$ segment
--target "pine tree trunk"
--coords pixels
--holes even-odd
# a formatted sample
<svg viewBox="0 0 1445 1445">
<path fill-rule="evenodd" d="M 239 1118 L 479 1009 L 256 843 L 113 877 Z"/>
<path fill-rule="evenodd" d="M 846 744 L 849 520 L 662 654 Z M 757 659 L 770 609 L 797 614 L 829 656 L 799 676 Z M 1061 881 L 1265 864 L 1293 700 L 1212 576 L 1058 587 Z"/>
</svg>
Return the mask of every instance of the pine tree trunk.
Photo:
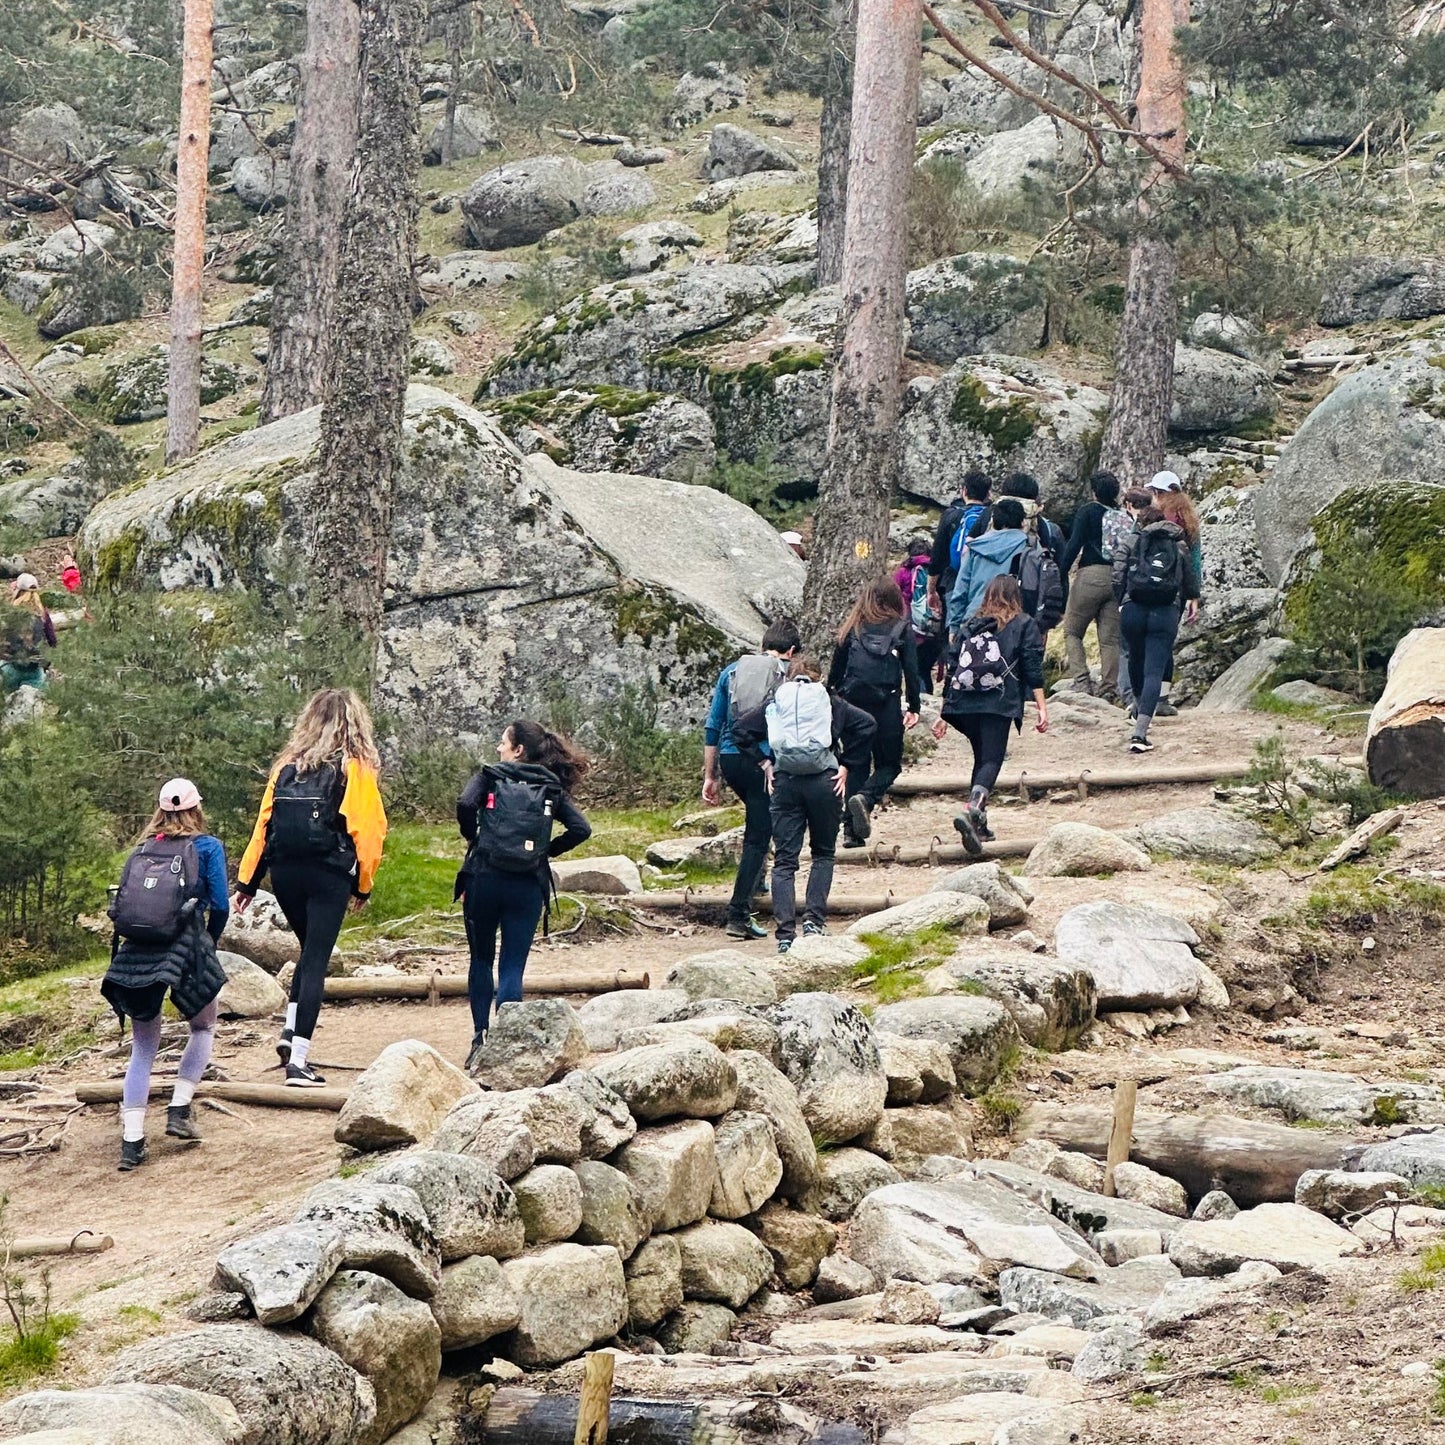
<svg viewBox="0 0 1445 1445">
<path fill-rule="evenodd" d="M 819 160 L 817 285 L 832 285 L 842 281 L 853 96 L 853 76 L 856 12 L 849 0 L 832 7 L 823 98 Z"/>
<path fill-rule="evenodd" d="M 1046 11 L 1052 14 L 1055 8 L 1051 0 L 1032 0 L 1033 9 L 1028 13 L 1028 36 L 1030 47 L 1043 54 L 1051 54 L 1047 17 L 1042 12 Z"/>
<path fill-rule="evenodd" d="M 1137 205 L 1139 230 L 1132 245 L 1109 421 L 1101 454 L 1101 465 L 1117 474 L 1126 486 L 1144 483 L 1163 466 L 1172 396 L 1174 353 L 1178 322 L 1177 263 L 1172 244 L 1153 226 L 1169 177 L 1156 167 L 1147 179 Z M 1139 18 L 1140 69 L 1136 108 L 1137 124 L 1173 162 L 1183 165 L 1186 150 L 1185 85 L 1182 63 L 1175 44 L 1176 30 L 1189 23 L 1189 0 L 1143 0 Z"/>
<path fill-rule="evenodd" d="M 859 6 L 842 281 L 843 309 L 842 343 L 834 374 L 827 459 L 820 488 L 816 531 L 805 590 L 803 629 L 810 648 L 822 653 L 860 585 L 887 565 L 888 508 L 896 480 L 907 252 L 906 212 L 914 159 L 921 42 L 921 11 L 917 0 L 862 0 Z"/>
<path fill-rule="evenodd" d="M 440 160 L 442 166 L 450 165 L 454 157 L 456 111 L 461 88 L 462 50 L 471 33 L 471 14 L 468 3 L 454 3 L 446 18 L 446 55 L 449 71 L 449 83 L 445 106 L 444 124 Z"/>
<path fill-rule="evenodd" d="M 330 362 L 322 414 L 319 474 L 327 490 L 313 529 L 311 564 L 316 603 L 334 609 L 375 644 L 381 629 L 395 483 L 401 460 L 401 431 L 408 376 L 416 231 L 416 182 L 420 161 L 418 76 L 423 19 L 422 0 L 361 0 L 359 129 L 344 220 L 335 299 L 331 309 Z"/>
<path fill-rule="evenodd" d="M 199 441 L 202 293 L 205 246 L 213 27 L 213 0 L 186 0 L 184 17 L 181 108 L 177 163 L 177 198 L 174 228 L 167 420 L 166 458 L 169 463 L 195 454 Z"/>
<path fill-rule="evenodd" d="M 291 155 L 291 180 L 273 297 L 268 359 L 260 414 L 263 424 L 320 403 L 327 373 L 329 316 L 335 294 L 342 225 L 357 135 L 360 14 L 355 0 L 307 0 L 307 47 L 302 67 L 302 96 Z"/>
</svg>

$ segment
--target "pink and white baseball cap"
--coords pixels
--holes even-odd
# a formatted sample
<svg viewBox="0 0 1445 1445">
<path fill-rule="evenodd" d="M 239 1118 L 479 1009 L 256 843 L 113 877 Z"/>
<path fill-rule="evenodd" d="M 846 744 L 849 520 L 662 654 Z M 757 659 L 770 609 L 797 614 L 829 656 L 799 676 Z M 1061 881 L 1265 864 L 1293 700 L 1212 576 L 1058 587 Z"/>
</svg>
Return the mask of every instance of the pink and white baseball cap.
<svg viewBox="0 0 1445 1445">
<path fill-rule="evenodd" d="M 201 796 L 194 783 L 184 778 L 175 778 L 166 783 L 160 791 L 159 806 L 162 811 L 186 811 L 199 807 L 202 801 Z"/>
</svg>

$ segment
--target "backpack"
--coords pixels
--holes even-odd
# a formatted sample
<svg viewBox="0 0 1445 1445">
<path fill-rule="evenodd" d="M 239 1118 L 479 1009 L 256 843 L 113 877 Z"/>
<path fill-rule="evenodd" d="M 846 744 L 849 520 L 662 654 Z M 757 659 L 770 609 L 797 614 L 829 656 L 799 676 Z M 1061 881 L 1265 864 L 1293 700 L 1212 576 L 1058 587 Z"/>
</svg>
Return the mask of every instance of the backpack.
<svg viewBox="0 0 1445 1445">
<path fill-rule="evenodd" d="M 179 936 L 197 899 L 200 868 L 193 838 L 157 838 L 148 839 L 133 850 L 124 866 L 116 893 L 107 910 L 118 934 L 129 941 L 144 944 L 169 944 Z"/>
<path fill-rule="evenodd" d="M 741 716 L 768 705 L 785 675 L 786 665 L 782 660 L 767 653 L 745 655 L 735 663 L 729 681 L 729 722 L 734 727 Z"/>
<path fill-rule="evenodd" d="M 943 715 L 967 710 L 958 705 L 965 697 L 1002 691 L 1013 671 L 1003 654 L 998 635 L 992 627 L 985 627 L 979 632 L 964 639 L 950 673 L 942 706 Z"/>
<path fill-rule="evenodd" d="M 849 699 L 861 698 L 882 701 L 898 691 L 902 682 L 902 665 L 899 649 L 909 624 L 905 619 L 894 623 L 876 625 L 860 629 L 849 638 L 847 658 L 841 692 Z"/>
<path fill-rule="evenodd" d="M 0 660 L 22 666 L 28 666 L 39 660 L 44 636 L 44 625 L 41 619 L 22 607 L 0 605 Z"/>
<path fill-rule="evenodd" d="M 561 789 L 557 782 L 517 776 L 513 773 L 487 767 L 482 770 L 485 792 L 478 820 L 477 854 L 491 867 L 501 872 L 534 873 L 548 857 L 556 806 Z"/>
<path fill-rule="evenodd" d="M 1171 605 L 1176 602 L 1182 589 L 1183 575 L 1183 562 L 1177 540 L 1168 531 L 1150 528 L 1142 532 L 1128 563 L 1125 589 L 1126 599 L 1144 606 Z"/>
<path fill-rule="evenodd" d="M 1111 561 L 1123 552 L 1126 540 L 1133 528 L 1133 522 L 1128 513 L 1118 508 L 1106 508 L 1102 516 L 1100 528 L 1101 536 L 1100 552 L 1105 561 Z"/>
<path fill-rule="evenodd" d="M 1042 631 L 1046 632 L 1061 623 L 1065 612 L 1065 597 L 1061 570 L 1052 551 L 1032 537 L 1025 547 L 1015 554 L 1009 570 L 1019 582 L 1023 597 L 1023 607 L 1035 620 Z"/>
<path fill-rule="evenodd" d="M 351 842 L 341 826 L 340 805 L 343 794 L 343 775 L 339 766 L 329 763 L 309 772 L 301 773 L 291 763 L 282 769 L 274 782 L 272 808 L 267 834 L 268 853 L 275 858 L 292 859 L 329 857 L 348 848 Z"/>
<path fill-rule="evenodd" d="M 926 638 L 941 635 L 944 627 L 944 618 L 929 605 L 927 565 L 923 564 L 915 568 L 912 574 L 912 599 L 910 607 L 910 625 L 917 636 Z"/>
<path fill-rule="evenodd" d="M 964 507 L 959 523 L 950 545 L 950 567 L 956 572 L 961 566 L 963 549 L 969 537 L 970 531 L 976 521 L 991 510 L 988 503 L 980 502 L 971 502 Z"/>
<path fill-rule="evenodd" d="M 832 700 L 823 684 L 799 678 L 785 683 L 779 687 L 767 711 L 768 743 L 779 772 L 800 775 L 815 775 L 834 770 L 838 766 L 832 749 L 833 735 Z"/>
</svg>

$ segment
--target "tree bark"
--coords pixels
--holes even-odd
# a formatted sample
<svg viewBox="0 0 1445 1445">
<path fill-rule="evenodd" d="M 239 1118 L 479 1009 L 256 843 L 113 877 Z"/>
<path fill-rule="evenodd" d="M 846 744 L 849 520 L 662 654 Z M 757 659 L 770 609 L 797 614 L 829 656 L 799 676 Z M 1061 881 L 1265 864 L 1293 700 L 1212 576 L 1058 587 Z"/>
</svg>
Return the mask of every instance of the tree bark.
<svg viewBox="0 0 1445 1445">
<path fill-rule="evenodd" d="M 824 83 L 819 159 L 817 280 L 820 287 L 840 283 L 843 271 L 852 112 L 856 10 L 851 0 L 843 0 L 830 10 L 827 66 Z"/>
<path fill-rule="evenodd" d="M 423 17 L 421 0 L 361 0 L 359 135 L 343 225 L 336 294 L 331 313 L 329 369 L 322 414 L 319 474 L 326 491 L 316 516 L 310 550 L 315 604 L 332 609 L 376 646 L 381 628 L 395 484 L 401 461 L 401 432 L 408 376 L 416 231 L 416 180 L 420 163 L 418 76 Z"/>
<path fill-rule="evenodd" d="M 170 462 L 192 456 L 198 448 L 199 432 L 203 273 L 204 269 L 213 32 L 213 0 L 186 0 L 184 17 L 181 109 L 177 162 L 177 196 L 174 229 L 167 419 L 166 460 Z"/>
<path fill-rule="evenodd" d="M 1053 0 L 1032 0 L 1033 7 L 1028 14 L 1028 35 L 1030 47 L 1043 54 L 1052 54 L 1046 15 L 1040 12 L 1054 13 Z"/>
<path fill-rule="evenodd" d="M 469 4 L 455 4 L 446 17 L 446 56 L 449 69 L 449 81 L 446 101 L 440 163 L 444 167 L 453 161 L 456 110 L 461 89 L 462 48 L 470 37 L 472 19 Z"/>
<path fill-rule="evenodd" d="M 1167 172 L 1156 166 L 1147 177 L 1137 203 L 1139 231 L 1132 245 L 1109 421 L 1101 453 L 1101 464 L 1118 475 L 1126 487 L 1144 483 L 1163 466 L 1172 396 L 1174 351 L 1177 331 L 1177 262 L 1173 247 L 1159 225 L 1159 204 L 1169 183 Z M 1137 125 L 1174 164 L 1183 165 L 1186 151 L 1185 79 L 1176 43 L 1177 28 L 1189 24 L 1189 0 L 1142 0 L 1139 22 L 1140 71 L 1136 103 Z"/>
<path fill-rule="evenodd" d="M 843 309 L 842 342 L 834 373 L 827 458 L 820 488 L 817 525 L 804 596 L 804 636 L 810 648 L 822 654 L 861 584 L 886 566 L 889 504 L 896 480 L 907 255 L 906 211 L 914 158 L 921 43 L 921 11 L 918 0 L 861 0 L 858 13 L 842 283 Z"/>
<path fill-rule="evenodd" d="M 354 0 L 307 0 L 307 50 L 302 65 L 302 94 L 291 157 L 291 180 L 273 296 L 269 351 L 259 418 L 265 423 L 320 403 L 328 367 L 328 337 L 331 307 L 335 295 L 342 226 L 357 135 L 360 13 Z"/>
</svg>

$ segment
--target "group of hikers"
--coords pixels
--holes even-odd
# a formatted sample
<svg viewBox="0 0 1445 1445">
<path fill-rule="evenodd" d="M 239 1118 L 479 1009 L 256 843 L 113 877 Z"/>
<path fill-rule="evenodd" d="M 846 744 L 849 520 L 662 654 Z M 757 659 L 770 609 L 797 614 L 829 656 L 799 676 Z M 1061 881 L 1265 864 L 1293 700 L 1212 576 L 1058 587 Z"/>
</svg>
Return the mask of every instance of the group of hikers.
<svg viewBox="0 0 1445 1445">
<path fill-rule="evenodd" d="M 777 951 L 790 952 L 799 932 L 796 879 L 805 840 L 812 855 L 800 921 L 804 937 L 824 933 L 837 847 L 863 847 L 872 832 L 872 817 L 903 769 L 905 736 L 919 723 L 922 695 L 943 688 L 935 738 L 953 728 L 969 741 L 973 756 L 970 796 L 954 824 L 968 853 L 979 855 L 992 838 L 986 810 L 1009 744 L 1032 701 L 1040 733 L 1049 729 L 1043 655 L 1048 631 L 1064 626 L 1072 684 L 1130 705 L 1132 750 L 1148 751 L 1151 719 L 1165 710 L 1173 644 L 1183 609 L 1197 607 L 1200 588 L 1197 520 L 1172 472 L 1122 496 L 1116 478 L 1100 471 L 1068 538 L 1042 516 L 1038 482 L 1024 474 L 1009 478 L 994 501 L 990 479 L 971 473 L 931 538 L 916 538 L 899 572 L 867 582 L 837 632 L 825 684 L 793 620 L 776 619 L 758 649 L 725 667 L 716 681 L 704 728 L 703 799 L 719 805 L 724 782 L 745 808 L 742 850 L 724 927 L 733 940 L 764 939 L 752 909 L 772 852 L 771 899 Z M 245 913 L 265 878 L 300 946 L 277 1050 L 286 1087 L 324 1086 L 310 1059 L 329 964 L 346 914 L 366 906 L 388 827 L 379 785 L 381 762 L 367 708 L 351 690 L 324 689 L 307 701 L 269 773 L 252 833 L 230 890 L 224 848 L 208 830 L 200 789 L 185 777 L 168 781 L 111 897 L 112 957 L 101 992 L 132 1029 L 132 1051 L 123 1089 L 121 1171 L 146 1160 L 145 1118 L 167 994 L 190 1030 L 167 1109 L 166 1134 L 186 1142 L 198 1139 L 191 1102 L 210 1057 L 224 972 L 216 950 L 233 910 Z M 521 1000 L 529 951 L 554 891 L 550 861 L 587 841 L 592 830 L 574 798 L 590 764 L 574 744 L 534 720 L 518 719 L 503 729 L 496 755 L 464 786 L 455 813 L 467 854 L 456 878 L 470 952 L 468 988 L 474 1033 L 466 1065 L 475 1070 L 496 1006 Z M 1088 626 L 1097 628 L 1103 672 L 1095 684 L 1082 645 Z"/>
<path fill-rule="evenodd" d="M 4 602 L 0 602 L 0 697 L 8 696 L 24 686 L 43 691 L 47 679 L 46 654 L 58 646 L 58 632 L 75 619 L 63 613 L 52 616 L 44 601 L 41 585 L 35 573 L 7 566 L 0 569 L 0 578 L 12 573 Z M 72 554 L 66 551 L 60 559 L 60 581 L 68 594 L 77 595 L 81 588 L 81 574 Z"/>
</svg>

